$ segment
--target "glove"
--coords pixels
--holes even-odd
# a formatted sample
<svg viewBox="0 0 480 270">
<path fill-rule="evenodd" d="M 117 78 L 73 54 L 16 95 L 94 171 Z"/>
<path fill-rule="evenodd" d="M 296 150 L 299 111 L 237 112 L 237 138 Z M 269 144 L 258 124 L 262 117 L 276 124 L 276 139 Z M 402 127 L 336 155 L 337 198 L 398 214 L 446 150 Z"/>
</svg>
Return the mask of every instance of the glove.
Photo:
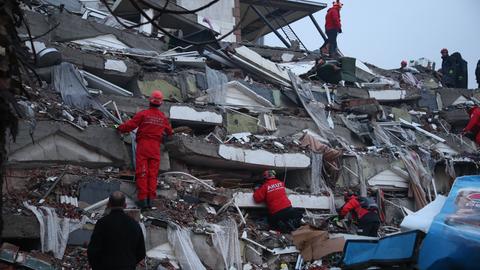
<svg viewBox="0 0 480 270">
<path fill-rule="evenodd" d="M 116 129 L 120 126 L 117 124 L 116 124 L 112 125 L 113 130 L 114 129 Z"/>
<path fill-rule="evenodd" d="M 342 33 L 342 29 L 338 29 L 340 30 L 337 32 Z"/>
</svg>

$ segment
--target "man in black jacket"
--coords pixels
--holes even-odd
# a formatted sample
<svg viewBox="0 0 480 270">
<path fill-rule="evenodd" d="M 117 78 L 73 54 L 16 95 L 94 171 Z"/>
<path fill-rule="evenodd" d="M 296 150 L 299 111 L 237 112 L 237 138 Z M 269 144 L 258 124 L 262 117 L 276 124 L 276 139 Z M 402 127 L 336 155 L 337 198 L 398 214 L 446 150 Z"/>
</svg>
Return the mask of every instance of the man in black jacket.
<svg viewBox="0 0 480 270">
<path fill-rule="evenodd" d="M 145 258 L 146 253 L 143 233 L 139 224 L 133 219 L 126 214 L 123 210 L 126 206 L 126 201 L 125 196 L 121 191 L 116 191 L 111 194 L 109 198 L 108 207 L 111 210 L 109 214 L 103 217 L 97 222 L 88 247 L 88 260 L 93 270 L 108 270 L 112 269 L 119 270 L 134 270 L 137 264 Z"/>
</svg>

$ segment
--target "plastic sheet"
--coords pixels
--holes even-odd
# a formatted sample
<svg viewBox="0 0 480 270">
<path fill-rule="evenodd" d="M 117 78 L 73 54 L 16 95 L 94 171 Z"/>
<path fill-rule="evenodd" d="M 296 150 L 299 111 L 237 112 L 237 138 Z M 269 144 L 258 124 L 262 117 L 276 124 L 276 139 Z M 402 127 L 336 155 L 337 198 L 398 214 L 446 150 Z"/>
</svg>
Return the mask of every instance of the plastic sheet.
<svg viewBox="0 0 480 270">
<path fill-rule="evenodd" d="M 241 269 L 242 263 L 240 252 L 240 247 L 238 231 L 236 222 L 231 218 L 221 222 L 218 224 L 213 224 L 212 227 L 214 231 L 212 238 L 214 246 L 219 254 L 222 256 L 224 263 L 226 269 Z"/>
<path fill-rule="evenodd" d="M 172 246 L 176 257 L 182 269 L 187 270 L 206 270 L 201 261 L 195 251 L 190 236 L 190 231 L 179 226 L 175 224 L 169 224 L 167 231 L 168 241 Z"/>
<path fill-rule="evenodd" d="M 82 227 L 88 220 L 85 216 L 80 220 L 75 220 L 68 218 L 59 218 L 53 208 L 43 207 L 38 208 L 34 206 L 30 205 L 26 202 L 23 203 L 25 207 L 33 212 L 37 219 L 40 225 L 40 230 L 41 246 L 42 252 L 52 252 L 55 258 L 60 259 L 63 257 L 66 247 L 68 239 L 70 233 Z"/>
<path fill-rule="evenodd" d="M 64 62 L 59 65 L 54 66 L 52 74 L 52 78 L 54 89 L 58 92 L 60 92 L 63 100 L 68 106 L 72 106 L 79 109 L 84 110 L 95 108 L 94 103 L 85 85 L 82 77 L 79 72 L 73 64 L 68 63 Z"/>
<path fill-rule="evenodd" d="M 430 203 L 420 210 L 416 212 L 405 217 L 400 225 L 402 229 L 411 230 L 421 230 L 427 234 L 433 221 L 435 217 L 441 210 L 447 198 L 444 196 L 438 195 L 435 200 Z"/>
<path fill-rule="evenodd" d="M 479 269 L 480 261 L 480 226 L 480 176 L 465 176 L 457 178 L 441 211 L 435 218 L 423 243 L 420 252 L 418 265 L 421 270 L 452 269 L 473 270 Z"/>
<path fill-rule="evenodd" d="M 218 104 L 225 104 L 226 89 L 226 85 L 228 82 L 227 76 L 223 73 L 210 68 L 206 66 L 206 76 L 207 80 L 208 88 L 207 92 L 209 96 L 209 101 Z"/>
<path fill-rule="evenodd" d="M 122 122 L 109 112 L 98 102 L 91 97 L 84 80 L 77 68 L 72 64 L 63 62 L 60 65 L 54 66 L 52 74 L 52 80 L 55 90 L 60 93 L 65 104 L 72 107 L 83 110 L 94 109 L 98 110 L 118 123 Z"/>
</svg>

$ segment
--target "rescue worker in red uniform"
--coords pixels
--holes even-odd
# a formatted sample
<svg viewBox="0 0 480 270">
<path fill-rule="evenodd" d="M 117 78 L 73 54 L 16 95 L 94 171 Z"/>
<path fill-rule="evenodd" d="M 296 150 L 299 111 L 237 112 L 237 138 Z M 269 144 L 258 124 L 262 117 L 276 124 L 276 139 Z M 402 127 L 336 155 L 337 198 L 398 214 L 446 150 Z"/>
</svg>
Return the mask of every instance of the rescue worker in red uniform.
<svg viewBox="0 0 480 270">
<path fill-rule="evenodd" d="M 361 202 L 359 197 L 352 193 L 347 193 L 344 198 L 345 202 L 340 211 L 340 217 L 344 218 L 351 212 L 354 220 L 358 221 L 359 230 L 357 234 L 367 236 L 378 237 L 378 231 L 380 224 L 380 219 L 376 209 L 369 209 L 366 205 L 362 206 Z M 366 197 L 361 199 L 367 199 Z"/>
<path fill-rule="evenodd" d="M 160 106 L 163 102 L 163 95 L 161 91 L 155 89 L 149 98 L 150 108 L 139 112 L 130 120 L 120 125 L 117 129 L 122 133 L 130 132 L 138 128 L 136 135 L 136 183 L 138 192 L 137 196 L 138 200 L 137 204 L 142 209 L 151 207 L 152 200 L 156 198 L 157 182 L 157 178 L 160 165 L 160 147 L 165 135 L 172 135 L 173 131 L 168 119 L 159 109 Z"/>
<path fill-rule="evenodd" d="M 468 112 L 470 116 L 470 118 L 469 122 L 465 128 L 463 130 L 463 134 L 469 134 L 473 136 L 466 136 L 470 137 L 474 137 L 475 141 L 477 145 L 480 145 L 480 107 L 476 106 L 472 106 L 474 107 L 469 108 Z"/>
<path fill-rule="evenodd" d="M 337 34 L 342 33 L 342 29 L 340 15 L 340 11 L 343 5 L 338 0 L 333 3 L 333 7 L 331 7 L 328 11 L 325 19 L 326 23 L 325 24 L 326 34 L 328 38 L 329 50 L 329 56 L 332 58 L 336 58 L 337 54 Z"/>
<path fill-rule="evenodd" d="M 265 203 L 268 209 L 269 215 L 268 220 L 269 224 L 273 229 L 278 230 L 284 233 L 289 233 L 292 231 L 297 229 L 301 224 L 301 220 L 303 216 L 303 212 L 299 209 L 292 208 L 291 201 L 288 199 L 285 188 L 284 183 L 280 181 L 276 178 L 276 174 L 274 170 L 268 170 L 263 173 L 264 181 L 260 188 L 256 189 L 253 195 L 254 201 L 257 203 Z"/>
</svg>

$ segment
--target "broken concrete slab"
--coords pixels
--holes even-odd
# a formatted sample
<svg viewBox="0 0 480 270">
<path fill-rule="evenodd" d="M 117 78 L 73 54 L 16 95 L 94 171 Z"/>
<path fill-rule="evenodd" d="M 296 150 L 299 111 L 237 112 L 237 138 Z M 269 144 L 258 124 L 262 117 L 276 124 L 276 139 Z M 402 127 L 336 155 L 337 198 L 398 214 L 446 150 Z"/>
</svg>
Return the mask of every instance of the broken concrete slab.
<svg viewBox="0 0 480 270">
<path fill-rule="evenodd" d="M 33 135 L 33 142 L 29 132 L 30 128 L 28 123 L 21 121 L 19 127 L 19 133 L 15 142 L 9 142 L 9 149 L 10 153 L 7 165 L 25 165 L 52 164 L 76 163 L 85 166 L 102 166 L 113 165 L 120 166 L 128 164 L 129 156 L 117 132 L 112 129 L 90 126 L 82 132 L 71 126 L 60 122 L 50 121 L 37 121 L 36 129 Z"/>
<path fill-rule="evenodd" d="M 218 152 L 219 156 L 227 160 L 270 167 L 276 167 L 294 169 L 302 169 L 310 167 L 310 157 L 304 154 L 300 153 L 272 153 L 265 150 L 256 150 L 244 149 L 232 146 L 224 145 L 220 145 Z"/>
<path fill-rule="evenodd" d="M 102 35 L 109 34 L 114 35 L 116 38 L 130 47 L 154 51 L 160 51 L 164 43 L 156 39 L 147 37 L 126 31 L 123 31 L 109 26 L 91 21 L 84 20 L 80 17 L 70 14 L 64 12 L 55 14 L 49 17 L 50 28 L 58 24 L 60 25 L 49 34 L 52 41 L 63 42 L 83 39 L 92 38 Z M 33 34 L 36 35 L 41 35 L 50 29 L 46 28 L 42 32 Z M 71 30 L 75 28 L 75 32 Z"/>
<path fill-rule="evenodd" d="M 222 125 L 223 121 L 223 117 L 222 114 L 215 111 L 209 110 L 203 110 L 195 108 L 185 105 L 170 105 L 169 115 L 170 121 L 175 122 L 182 124 L 192 124 L 215 125 Z"/>
<path fill-rule="evenodd" d="M 275 84 L 290 87 L 290 78 L 288 74 L 287 69 L 279 65 L 264 58 L 257 53 L 244 46 L 241 46 L 234 49 L 234 52 L 230 56 L 233 61 L 238 65 L 246 70 L 250 71 L 252 75 L 261 79 L 265 79 Z"/>
<path fill-rule="evenodd" d="M 219 206 L 221 206 L 225 204 L 229 201 L 229 198 L 226 196 L 222 194 L 211 192 L 206 191 L 202 191 L 198 194 L 198 198 L 202 201 L 212 205 Z"/>
<path fill-rule="evenodd" d="M 307 195 L 297 194 L 288 194 L 288 198 L 292 203 L 292 207 L 301 208 L 323 210 L 330 210 L 330 198 L 327 196 Z M 262 208 L 266 207 L 265 204 L 258 204 L 254 202 L 253 196 L 253 192 L 238 192 L 233 194 L 234 201 L 237 206 L 242 208 Z"/>
<path fill-rule="evenodd" d="M 96 180 L 92 181 L 87 181 L 80 183 L 79 188 L 79 201 L 85 202 L 89 204 L 93 204 L 103 200 L 109 197 L 112 192 L 120 190 L 120 181 L 107 181 L 109 182 L 103 181 Z"/>
<path fill-rule="evenodd" d="M 305 169 L 310 167 L 310 157 L 302 153 L 287 153 L 283 154 L 277 153 L 273 153 L 263 150 L 255 150 L 245 149 L 234 146 L 213 144 L 199 139 L 183 136 L 175 136 L 166 146 L 172 158 L 183 160 L 188 164 L 193 164 L 197 166 L 205 166 L 215 168 L 246 169 L 262 169 L 266 168 L 279 169 Z"/>
<path fill-rule="evenodd" d="M 37 220 L 34 216 L 30 216 L 16 215 L 4 213 L 3 216 L 3 224 L 2 239 L 40 239 L 40 228 L 39 224 Z"/>
<path fill-rule="evenodd" d="M 420 98 L 420 95 L 415 91 L 396 89 L 390 90 L 392 89 L 388 89 L 386 90 L 369 90 L 368 92 L 370 97 L 373 98 L 377 99 L 380 103 L 385 102 L 395 102 L 407 100 L 415 100 Z"/>
</svg>

